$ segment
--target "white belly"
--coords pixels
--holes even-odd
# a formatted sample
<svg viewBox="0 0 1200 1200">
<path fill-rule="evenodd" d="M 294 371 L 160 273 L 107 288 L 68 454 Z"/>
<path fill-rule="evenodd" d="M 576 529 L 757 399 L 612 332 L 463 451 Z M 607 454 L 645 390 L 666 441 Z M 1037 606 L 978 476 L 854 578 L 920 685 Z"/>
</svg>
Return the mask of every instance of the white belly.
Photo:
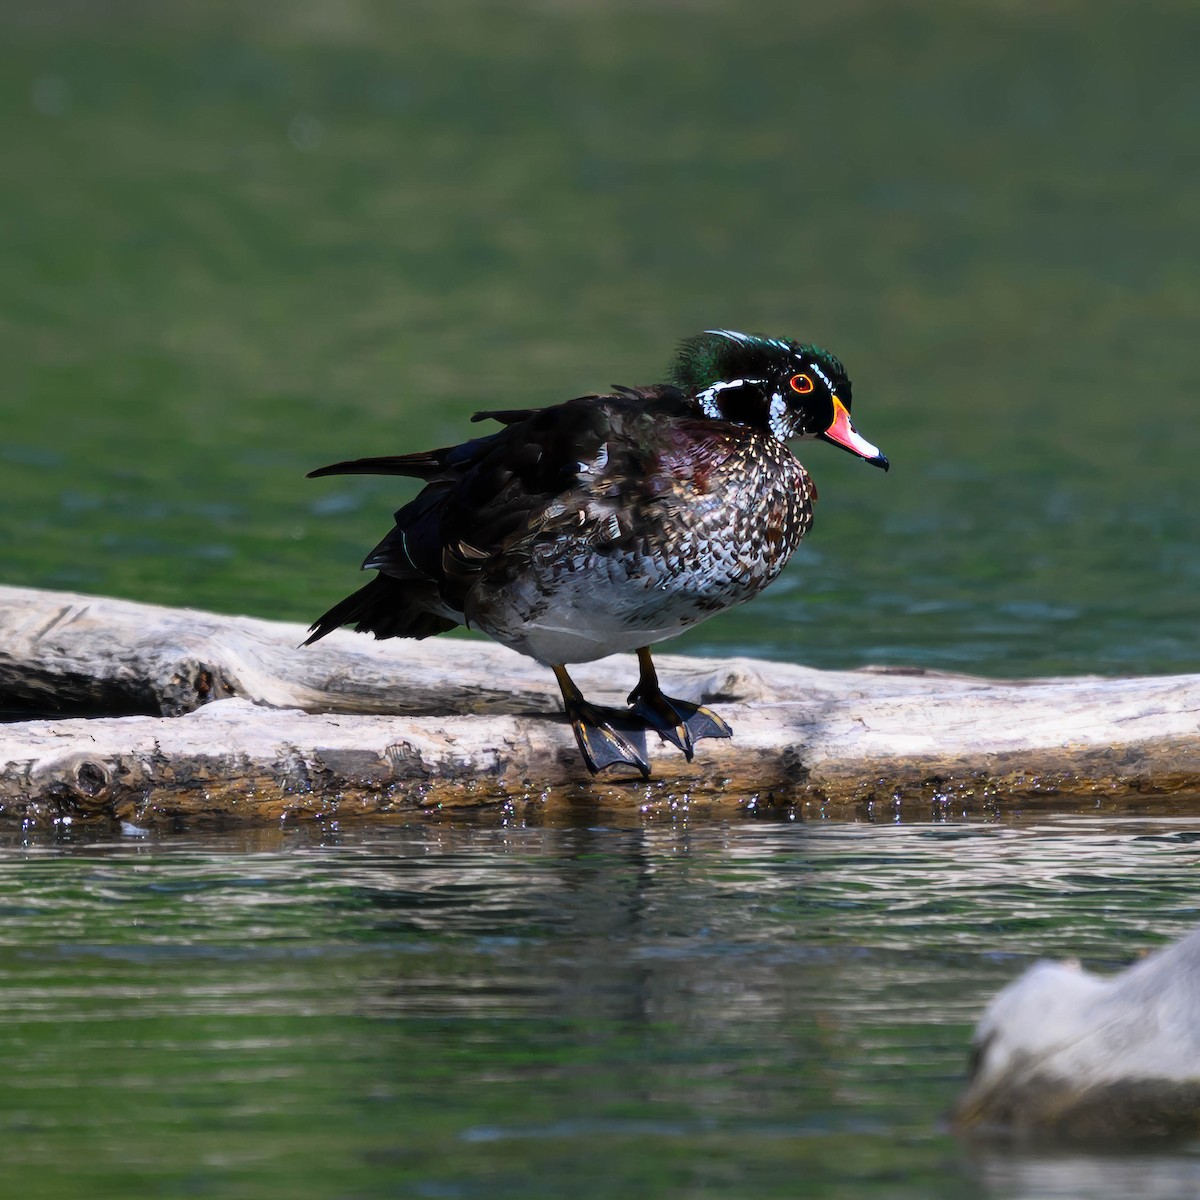
<svg viewBox="0 0 1200 1200">
<path fill-rule="evenodd" d="M 633 579 L 622 562 L 597 556 L 580 564 L 579 571 L 557 575 L 552 588 L 541 585 L 536 572 L 530 572 L 503 589 L 493 591 L 467 615 L 468 623 L 496 640 L 547 665 L 585 662 L 649 645 L 671 638 L 729 606 L 730 599 L 717 599 L 700 587 L 695 591 L 680 588 L 677 581 L 671 590 L 654 586 L 652 573 L 635 570 Z"/>
</svg>

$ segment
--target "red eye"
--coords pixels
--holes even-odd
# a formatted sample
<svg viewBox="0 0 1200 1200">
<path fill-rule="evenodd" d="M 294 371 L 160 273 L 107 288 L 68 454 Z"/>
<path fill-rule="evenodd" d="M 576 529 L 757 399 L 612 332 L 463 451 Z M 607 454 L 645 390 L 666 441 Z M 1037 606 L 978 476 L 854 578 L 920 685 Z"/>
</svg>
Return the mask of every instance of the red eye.
<svg viewBox="0 0 1200 1200">
<path fill-rule="evenodd" d="M 790 387 L 796 392 L 800 394 L 806 394 L 814 391 L 814 384 L 812 378 L 806 374 L 798 374 L 789 379 Z"/>
</svg>

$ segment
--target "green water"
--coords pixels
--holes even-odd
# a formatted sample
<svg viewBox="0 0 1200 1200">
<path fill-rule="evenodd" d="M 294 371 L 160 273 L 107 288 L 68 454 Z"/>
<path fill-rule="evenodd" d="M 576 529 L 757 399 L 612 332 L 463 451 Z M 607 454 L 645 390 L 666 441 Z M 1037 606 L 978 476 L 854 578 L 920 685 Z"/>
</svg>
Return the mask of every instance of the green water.
<svg viewBox="0 0 1200 1200">
<path fill-rule="evenodd" d="M 614 382 L 656 381 L 678 338 L 713 324 L 796 335 L 832 346 L 851 366 L 860 427 L 894 462 L 886 477 L 821 444 L 805 452 L 822 491 L 815 534 L 782 580 L 762 599 L 690 633 L 678 647 L 771 655 L 828 666 L 900 661 L 998 674 L 1196 670 L 1196 330 L 1200 312 L 1200 101 L 1193 61 L 1200 11 L 1187 2 L 755 4 L 258 2 L 38 2 L 0 8 L 0 130 L 6 167 L 0 205 L 2 580 L 306 620 L 357 584 L 357 565 L 405 494 L 394 481 L 302 480 L 304 470 L 334 459 L 455 441 L 474 408 L 549 403 Z"/>
<path fill-rule="evenodd" d="M 1188 1149 L 1131 1158 L 986 1153 L 955 1141 L 941 1123 L 965 1071 L 967 1035 L 986 998 L 1040 955 L 1080 954 L 1088 965 L 1111 971 L 1196 923 L 1197 840 L 1188 821 L 1078 819 L 1001 825 L 722 825 L 676 821 L 549 828 L 445 824 L 98 843 L 7 840 L 0 852 L 0 1173 L 10 1196 L 417 1197 L 814 1197 L 861 1198 L 1186 1196 L 1200 1184 L 1200 1160 Z"/>
<path fill-rule="evenodd" d="M 829 667 L 901 662 L 996 674 L 1197 671 L 1196 414 L 1200 309 L 1200 95 L 1194 59 L 1200 9 L 1175 2 L 749 4 L 448 0 L 444 3 L 20 0 L 0 6 L 0 362 L 0 580 L 308 621 L 344 593 L 405 492 L 393 481 L 301 478 L 321 462 L 456 441 L 474 408 L 550 403 L 602 386 L 657 381 L 678 338 L 715 325 L 799 336 L 832 347 L 851 367 L 859 426 L 893 461 L 887 477 L 820 445 L 804 451 L 821 491 L 815 534 L 764 597 L 679 639 L 678 649 L 771 655 Z M 1172 1197 L 1200 1191 L 1200 1161 L 1187 1152 L 1127 1159 L 986 1154 L 955 1142 L 939 1124 L 960 1083 L 969 1029 L 987 997 L 1038 956 L 1074 954 L 1110 969 L 1196 923 L 1194 835 L 1173 821 L 941 826 L 642 824 L 617 828 L 583 814 L 574 828 L 428 826 L 151 841 L 5 843 L 0 852 L 0 1173 L 11 1195 L 302 1197 Z"/>
</svg>

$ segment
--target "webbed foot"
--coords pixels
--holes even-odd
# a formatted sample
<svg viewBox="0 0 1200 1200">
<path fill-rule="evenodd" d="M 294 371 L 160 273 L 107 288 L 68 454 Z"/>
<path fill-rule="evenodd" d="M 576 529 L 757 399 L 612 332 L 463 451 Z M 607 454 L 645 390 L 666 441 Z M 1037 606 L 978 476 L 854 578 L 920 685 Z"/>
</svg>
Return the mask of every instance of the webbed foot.
<svg viewBox="0 0 1200 1200">
<path fill-rule="evenodd" d="M 631 694 L 632 712 L 644 721 L 647 728 L 652 729 L 681 750 L 689 762 L 693 759 L 695 742 L 705 738 L 730 738 L 733 730 L 719 715 L 706 707 L 660 693 L 650 696 Z"/>
<path fill-rule="evenodd" d="M 720 716 L 706 707 L 687 701 L 667 696 L 662 692 L 648 647 L 638 650 L 640 669 L 639 681 L 628 697 L 634 715 L 642 719 L 648 729 L 652 729 L 681 750 L 690 763 L 694 754 L 694 743 L 704 738 L 730 738 L 733 730 Z"/>
<path fill-rule="evenodd" d="M 625 710 L 611 709 L 592 704 L 584 698 L 563 667 L 552 667 L 560 684 L 567 717 L 570 721 L 585 764 L 593 775 L 615 764 L 625 764 L 635 767 L 645 779 L 651 774 L 646 749 L 646 725 L 638 716 Z"/>
</svg>

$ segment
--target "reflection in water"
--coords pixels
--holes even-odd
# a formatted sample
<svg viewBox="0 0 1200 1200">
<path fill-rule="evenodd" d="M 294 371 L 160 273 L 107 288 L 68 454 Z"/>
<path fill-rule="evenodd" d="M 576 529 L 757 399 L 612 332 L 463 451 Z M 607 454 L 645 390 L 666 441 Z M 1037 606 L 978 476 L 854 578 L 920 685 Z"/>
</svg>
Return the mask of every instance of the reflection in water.
<svg viewBox="0 0 1200 1200">
<path fill-rule="evenodd" d="M 1081 1198 L 1136 1198 L 1140 1200 L 1182 1200 L 1200 1195 L 1200 1156 L 1193 1147 L 1189 1152 L 1111 1156 L 1070 1154 L 1015 1155 L 1007 1151 L 980 1154 L 975 1165 L 989 1195 L 1025 1200 L 1073 1200 Z"/>
<path fill-rule="evenodd" d="M 652 1194 L 932 1196 L 994 1195 L 1118 1195 L 1116 1190 L 1061 1191 L 1058 1159 L 972 1160 L 940 1128 L 961 1077 L 970 1027 L 987 998 L 1037 956 L 1079 953 L 1095 967 L 1116 967 L 1197 921 L 1189 877 L 1198 850 L 1189 829 L 1174 820 L 1071 820 L 1029 826 L 709 825 L 673 822 L 560 829 L 433 824 L 390 829 L 300 830 L 112 845 L 12 845 L 0 857 L 0 1002 L 6 1015 L 0 1061 L 7 1084 L 0 1161 L 13 1186 L 63 1196 L 133 1187 L 245 1196 L 285 1180 L 291 1195 L 573 1195 Z M 1168 1155 L 1144 1169 L 1175 1180 L 1192 1160 Z"/>
</svg>

